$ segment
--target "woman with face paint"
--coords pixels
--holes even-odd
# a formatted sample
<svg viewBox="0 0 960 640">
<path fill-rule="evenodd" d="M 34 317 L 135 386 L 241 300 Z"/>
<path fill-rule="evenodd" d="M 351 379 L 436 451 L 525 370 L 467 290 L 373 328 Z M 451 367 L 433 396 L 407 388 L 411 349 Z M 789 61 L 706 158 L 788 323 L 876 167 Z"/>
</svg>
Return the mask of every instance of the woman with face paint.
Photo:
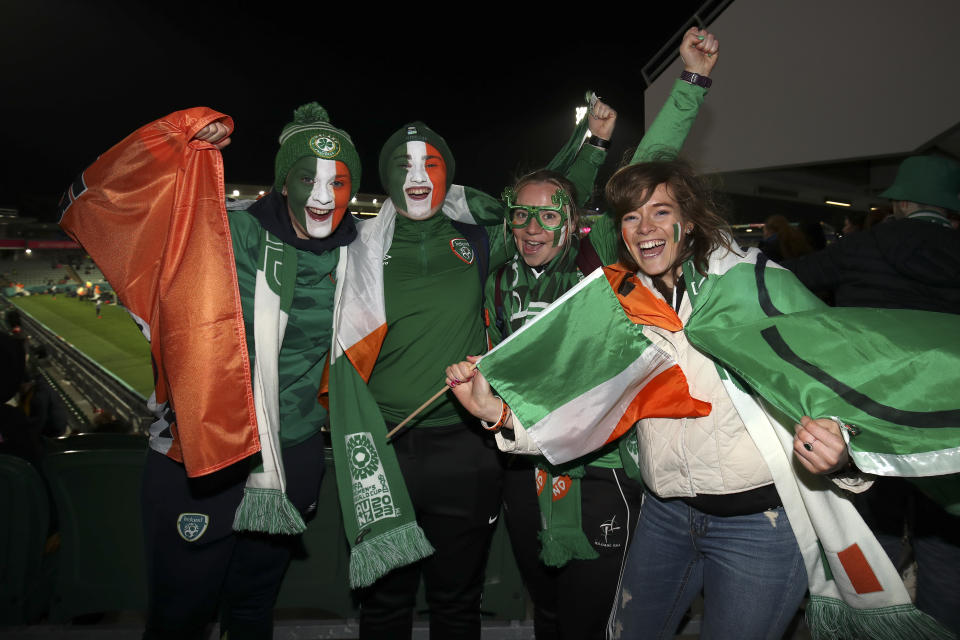
<svg viewBox="0 0 960 640">
<path fill-rule="evenodd" d="M 293 547 L 319 491 L 325 453 L 320 430 L 328 411 L 316 401 L 331 341 L 335 273 L 341 249 L 356 237 L 356 228 L 345 208 L 360 183 L 360 160 L 348 134 L 331 125 L 325 110 L 313 102 L 298 108 L 279 138 L 273 191 L 242 210 L 224 210 L 221 149 L 227 145 L 233 125 L 229 117 L 202 107 L 178 112 L 140 129 L 89 166 L 64 198 L 63 228 L 89 251 L 152 343 L 159 419 L 151 427 L 142 496 L 149 602 L 145 638 L 200 638 L 219 610 L 224 637 L 272 638 L 272 608 Z"/>
<path fill-rule="evenodd" d="M 600 639 L 606 637 L 626 556 L 640 512 L 643 485 L 625 472 L 621 456 L 624 440 L 559 469 L 526 456 L 510 457 L 505 475 L 504 507 L 516 560 L 534 604 L 536 638 Z M 485 296 L 489 338 L 495 345 L 520 328 L 596 268 L 616 261 L 619 235 L 609 215 L 593 218 L 589 235 L 581 237 L 577 194 L 572 184 L 554 171 L 540 170 L 522 178 L 502 195 L 506 206 L 505 228 L 509 228 L 517 251 L 512 260 L 488 279 Z M 637 159 L 675 154 L 682 145 L 706 91 L 701 87 L 679 79 L 671 96 L 637 149 Z M 680 50 L 686 73 L 707 79 L 717 59 L 718 45 L 715 36 L 694 27 L 686 34 Z M 589 128 L 605 145 L 614 128 L 616 113 L 600 101 L 589 109 Z M 488 392 L 480 404 L 465 400 L 465 407 L 485 407 L 475 415 L 496 424 L 502 404 Z M 470 364 L 460 363 L 454 376 L 448 369 L 448 381 L 468 379 Z M 466 385 L 454 389 L 459 398 L 465 393 Z"/>
</svg>

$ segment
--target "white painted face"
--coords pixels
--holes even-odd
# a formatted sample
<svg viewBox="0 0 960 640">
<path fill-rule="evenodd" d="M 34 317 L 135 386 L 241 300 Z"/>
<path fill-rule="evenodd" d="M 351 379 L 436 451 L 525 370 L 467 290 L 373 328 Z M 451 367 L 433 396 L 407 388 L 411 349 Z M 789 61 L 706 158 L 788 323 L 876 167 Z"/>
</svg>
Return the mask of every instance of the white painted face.
<svg viewBox="0 0 960 640">
<path fill-rule="evenodd" d="M 399 147 L 392 166 L 390 179 L 391 185 L 390 194 L 400 213 L 413 220 L 425 220 L 434 215 L 442 206 L 446 193 L 446 170 L 445 163 L 439 151 L 431 145 L 421 141 L 408 141 L 404 147 Z M 396 193 L 395 185 L 400 185 L 400 193 Z"/>
<path fill-rule="evenodd" d="M 287 196 L 288 211 L 295 233 L 302 239 L 328 237 L 338 225 L 344 214 L 350 191 L 350 180 L 349 171 L 343 163 L 327 159 L 304 157 L 295 163 L 288 174 L 282 195 Z"/>
</svg>

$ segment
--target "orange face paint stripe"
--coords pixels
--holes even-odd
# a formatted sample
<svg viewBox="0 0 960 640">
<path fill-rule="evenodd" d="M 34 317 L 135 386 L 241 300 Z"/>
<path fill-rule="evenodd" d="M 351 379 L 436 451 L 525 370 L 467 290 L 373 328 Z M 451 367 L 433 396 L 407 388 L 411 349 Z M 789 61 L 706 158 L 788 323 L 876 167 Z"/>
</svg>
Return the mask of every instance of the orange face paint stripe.
<svg viewBox="0 0 960 640">
<path fill-rule="evenodd" d="M 433 185 L 431 196 L 431 207 L 436 207 L 441 205 L 446 195 L 446 189 L 447 171 L 445 162 L 440 151 L 428 143 L 425 144 L 428 155 L 436 156 L 437 167 L 427 167 L 426 171 Z M 433 161 L 432 157 L 428 162 Z"/>
</svg>

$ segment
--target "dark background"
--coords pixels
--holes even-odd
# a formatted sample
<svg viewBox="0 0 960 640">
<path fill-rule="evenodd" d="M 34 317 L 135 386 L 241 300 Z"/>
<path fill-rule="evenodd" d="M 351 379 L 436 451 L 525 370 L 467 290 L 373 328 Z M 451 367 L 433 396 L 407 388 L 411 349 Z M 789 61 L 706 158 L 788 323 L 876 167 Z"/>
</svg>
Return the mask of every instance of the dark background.
<svg viewBox="0 0 960 640">
<path fill-rule="evenodd" d="M 445 136 L 457 160 L 457 182 L 497 193 L 516 174 L 543 165 L 571 132 L 574 111 L 586 89 L 593 89 L 621 113 L 609 168 L 617 162 L 643 131 L 643 64 L 688 21 L 701 2 L 686 0 L 651 5 L 638 3 L 627 12 L 586 6 L 578 13 L 548 11 L 543 4 L 528 16 L 518 4 L 508 10 L 477 4 L 417 5 L 383 14 L 365 3 L 326 5 L 166 3 L 158 7 L 136 2 L 42 0 L 32 3 L 4 1 L 0 23 L 0 141 L 3 151 L 0 207 L 19 208 L 21 214 L 54 221 L 55 204 L 67 184 L 96 156 L 139 126 L 178 109 L 204 104 L 233 116 L 236 126 L 232 145 L 224 151 L 227 183 L 270 184 L 277 136 L 297 105 L 314 99 L 327 108 L 333 124 L 350 132 L 360 152 L 364 169 L 361 190 L 382 193 L 376 170 L 380 144 L 406 121 L 420 119 Z"/>
</svg>

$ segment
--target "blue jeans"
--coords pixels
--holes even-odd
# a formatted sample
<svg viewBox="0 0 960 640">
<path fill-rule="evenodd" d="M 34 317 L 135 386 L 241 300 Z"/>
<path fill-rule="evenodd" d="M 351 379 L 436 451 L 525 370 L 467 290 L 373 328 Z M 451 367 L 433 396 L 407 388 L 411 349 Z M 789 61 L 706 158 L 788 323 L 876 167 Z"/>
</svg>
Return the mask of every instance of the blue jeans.
<svg viewBox="0 0 960 640">
<path fill-rule="evenodd" d="M 616 640 L 640 638 L 673 638 L 681 619 L 702 588 L 705 609 L 700 639 L 780 639 L 796 612 L 807 588 L 806 574 L 802 556 L 783 508 L 746 516 L 720 517 L 705 514 L 678 500 L 660 500 L 647 491 L 625 569 L 612 638 Z"/>
</svg>

